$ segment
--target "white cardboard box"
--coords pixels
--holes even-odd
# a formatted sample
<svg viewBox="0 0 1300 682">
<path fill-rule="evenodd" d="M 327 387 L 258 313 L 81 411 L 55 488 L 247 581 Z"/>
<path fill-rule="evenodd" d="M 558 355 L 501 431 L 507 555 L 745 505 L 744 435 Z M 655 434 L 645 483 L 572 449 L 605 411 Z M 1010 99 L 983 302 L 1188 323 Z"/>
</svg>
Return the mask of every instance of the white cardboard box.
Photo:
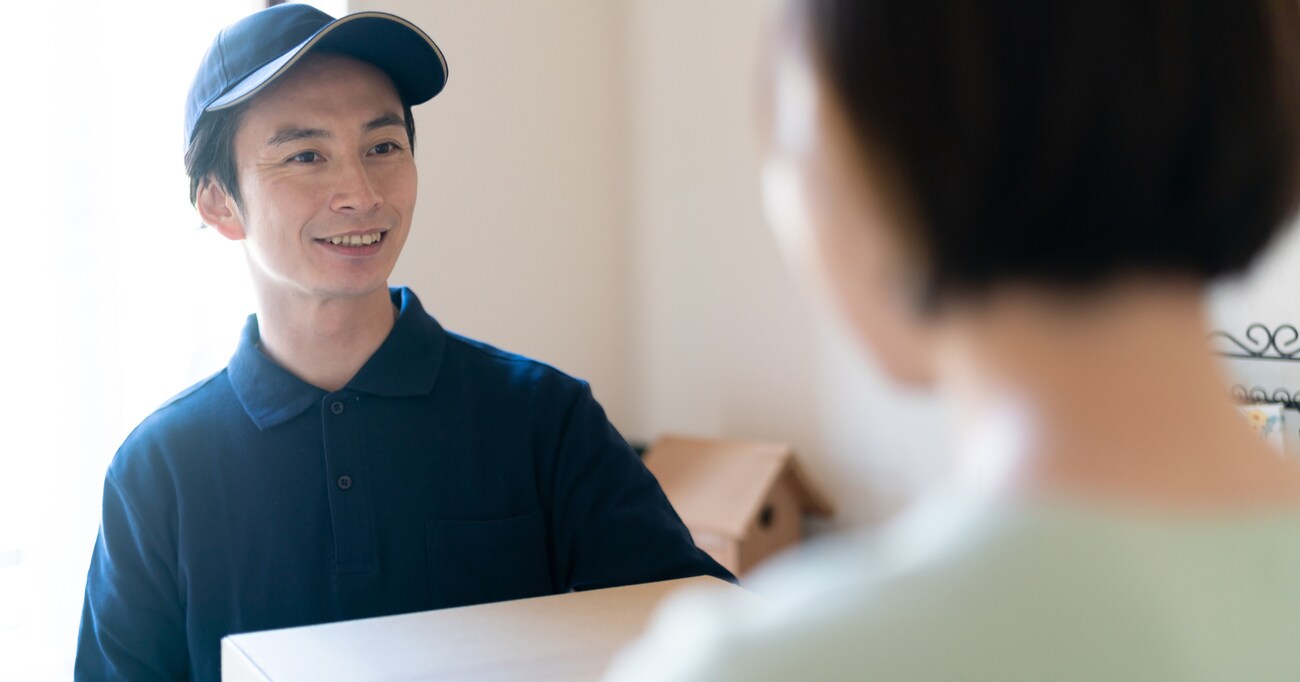
<svg viewBox="0 0 1300 682">
<path fill-rule="evenodd" d="M 222 640 L 223 682 L 388 682 L 422 680 L 440 681 L 599 680 L 615 652 L 640 635 L 657 605 L 670 592 L 692 585 L 744 592 L 739 588 L 708 576 L 680 580 L 385 617 L 228 636 Z"/>
</svg>

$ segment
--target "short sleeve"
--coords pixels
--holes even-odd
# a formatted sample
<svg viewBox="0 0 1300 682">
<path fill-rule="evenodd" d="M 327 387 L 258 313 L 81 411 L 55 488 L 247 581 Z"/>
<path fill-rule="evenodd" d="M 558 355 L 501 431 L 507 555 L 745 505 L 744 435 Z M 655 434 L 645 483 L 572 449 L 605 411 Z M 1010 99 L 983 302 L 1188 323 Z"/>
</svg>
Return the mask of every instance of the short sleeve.
<svg viewBox="0 0 1300 682">
<path fill-rule="evenodd" d="M 188 679 L 189 671 L 183 607 L 177 582 L 175 543 L 165 541 L 161 532 L 138 514 L 129 497 L 110 470 L 105 482 L 101 528 L 95 545 L 87 579 L 76 661 L 75 680 L 129 679 L 135 681 Z"/>
<path fill-rule="evenodd" d="M 707 575 L 734 582 L 734 577 L 694 544 L 690 535 L 652 475 L 607 418 L 586 384 L 582 383 L 566 416 L 555 460 L 551 510 L 555 547 L 563 585 L 573 591 Z"/>
</svg>

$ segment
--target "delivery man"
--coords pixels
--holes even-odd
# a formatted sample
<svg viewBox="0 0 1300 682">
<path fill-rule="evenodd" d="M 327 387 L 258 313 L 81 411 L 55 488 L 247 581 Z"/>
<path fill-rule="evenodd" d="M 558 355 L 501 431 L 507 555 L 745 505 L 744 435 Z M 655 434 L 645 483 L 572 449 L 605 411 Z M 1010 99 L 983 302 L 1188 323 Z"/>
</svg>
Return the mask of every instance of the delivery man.
<svg viewBox="0 0 1300 682">
<path fill-rule="evenodd" d="M 76 679 L 219 680 L 219 639 L 228 634 L 567 592 L 706 574 L 732 578 L 697 547 L 656 483 L 608 420 L 586 384 L 538 362 L 445 331 L 410 290 L 386 283 L 411 227 L 417 191 L 412 107 L 437 96 L 447 81 L 447 66 L 438 47 L 419 28 L 396 16 L 368 11 L 335 19 L 306 5 L 288 4 L 258 12 L 221 31 L 203 59 L 187 100 L 185 159 L 194 203 L 206 226 L 244 245 L 258 307 L 227 367 L 174 398 L 145 420 L 123 443 L 106 475 L 101 527 L 90 563 L 76 663 Z"/>
</svg>

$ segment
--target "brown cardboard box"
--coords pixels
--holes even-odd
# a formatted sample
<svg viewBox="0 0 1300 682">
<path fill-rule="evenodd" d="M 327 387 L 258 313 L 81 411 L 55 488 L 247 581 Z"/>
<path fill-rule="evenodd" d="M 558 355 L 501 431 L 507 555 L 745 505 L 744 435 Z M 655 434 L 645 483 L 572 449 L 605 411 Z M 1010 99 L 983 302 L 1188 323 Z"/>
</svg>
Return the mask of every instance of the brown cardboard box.
<svg viewBox="0 0 1300 682">
<path fill-rule="evenodd" d="M 690 530 L 697 545 L 739 577 L 770 556 L 799 542 L 803 536 L 802 520 L 805 514 L 830 516 L 833 508 L 802 471 L 792 447 L 778 443 L 665 436 L 654 443 L 644 456 L 645 465 L 658 479 L 669 499 Z"/>
<path fill-rule="evenodd" d="M 672 581 L 338 623 L 228 636 L 222 640 L 222 678 L 224 682 L 364 682 L 419 680 L 493 682 L 521 680 L 553 681 L 599 680 L 615 652 L 640 635 L 655 607 L 670 592 L 692 585 L 734 591 L 758 600 L 739 588 L 713 578 L 701 577 Z"/>
</svg>

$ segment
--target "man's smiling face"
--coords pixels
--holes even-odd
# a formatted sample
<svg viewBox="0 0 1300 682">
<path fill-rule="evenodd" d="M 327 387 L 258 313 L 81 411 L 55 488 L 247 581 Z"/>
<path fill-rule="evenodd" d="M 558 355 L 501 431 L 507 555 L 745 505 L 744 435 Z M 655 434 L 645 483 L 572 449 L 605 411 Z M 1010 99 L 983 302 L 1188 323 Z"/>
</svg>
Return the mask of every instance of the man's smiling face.
<svg viewBox="0 0 1300 682">
<path fill-rule="evenodd" d="M 320 300 L 363 296 L 385 286 L 410 229 L 416 196 L 417 175 L 399 96 L 389 77 L 371 64 L 329 53 L 308 55 L 249 105 L 233 142 L 242 207 L 219 191 L 229 215 L 223 219 L 204 217 L 227 237 L 243 239 L 256 286 L 267 294 Z"/>
</svg>

